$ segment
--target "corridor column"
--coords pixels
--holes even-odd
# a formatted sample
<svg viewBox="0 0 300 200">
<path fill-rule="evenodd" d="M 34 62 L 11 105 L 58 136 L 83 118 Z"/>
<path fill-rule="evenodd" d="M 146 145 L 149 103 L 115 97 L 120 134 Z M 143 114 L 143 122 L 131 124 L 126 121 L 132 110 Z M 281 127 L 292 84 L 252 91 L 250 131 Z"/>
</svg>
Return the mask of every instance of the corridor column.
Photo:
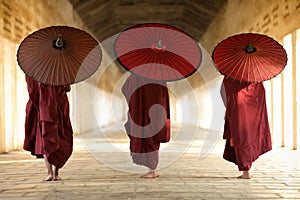
<svg viewBox="0 0 300 200">
<path fill-rule="evenodd" d="M 293 144 L 293 150 L 297 150 L 297 145 L 298 147 L 297 141 L 298 143 L 297 134 L 298 129 L 297 126 L 297 88 L 297 80 L 296 57 L 296 50 L 297 52 L 296 45 L 296 32 L 295 30 L 292 34 L 292 84 L 293 82 L 292 87 L 293 85 L 292 91 L 293 101 L 292 99 L 293 105 Z"/>
<path fill-rule="evenodd" d="M 3 46 L 0 46 L 0 153 L 4 153 L 6 149 L 5 142 L 6 144 L 5 133 L 5 114 L 4 109 L 5 111 L 4 100 L 4 96 L 5 98 L 4 91 L 4 79 L 5 81 L 4 74 L 4 59 L 3 54 L 4 56 L 4 51 Z"/>
</svg>

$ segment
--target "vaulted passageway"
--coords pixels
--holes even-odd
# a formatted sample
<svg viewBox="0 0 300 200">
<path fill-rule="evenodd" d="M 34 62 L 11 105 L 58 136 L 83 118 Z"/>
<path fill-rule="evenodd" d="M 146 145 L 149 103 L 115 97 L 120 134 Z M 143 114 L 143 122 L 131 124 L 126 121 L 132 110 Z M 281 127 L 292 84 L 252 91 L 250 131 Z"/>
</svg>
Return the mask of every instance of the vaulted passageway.
<svg viewBox="0 0 300 200">
<path fill-rule="evenodd" d="M 117 199 L 132 198 L 143 199 L 147 197 L 167 198 L 246 199 L 270 198 L 274 199 L 291 198 L 297 199 L 299 195 L 299 169 L 300 125 L 300 108 L 299 104 L 300 94 L 300 0 L 134 0 L 0 0 L 0 165 L 0 182 L 3 186 L 0 190 L 0 198 L 45 198 L 49 199 L 62 198 L 110 198 Z M 71 91 L 68 95 L 70 103 L 70 115 L 74 131 L 74 152 L 63 171 L 63 180 L 57 184 L 41 184 L 43 163 L 22 150 L 24 139 L 25 106 L 28 100 L 28 94 L 24 74 L 18 65 L 16 58 L 18 48 L 22 40 L 31 33 L 43 27 L 65 25 L 79 28 L 89 33 L 100 43 L 103 55 L 101 65 L 94 75 L 80 83 L 72 85 Z M 200 68 L 191 76 L 186 79 L 168 83 L 171 111 L 171 142 L 161 145 L 161 161 L 158 168 L 162 176 L 158 181 L 139 180 L 135 174 L 145 169 L 132 164 L 129 149 L 129 141 L 124 128 L 128 107 L 120 88 L 130 74 L 117 63 L 113 48 L 115 39 L 121 31 L 137 24 L 149 22 L 166 23 L 182 29 L 196 40 L 202 50 L 202 60 Z M 222 138 L 225 108 L 220 95 L 220 88 L 223 77 L 215 68 L 211 58 L 214 47 L 221 41 L 229 36 L 246 32 L 252 32 L 268 35 L 282 44 L 288 55 L 288 62 L 282 73 L 273 79 L 265 82 L 268 114 L 272 136 L 273 150 L 269 153 L 262 156 L 253 166 L 254 179 L 245 182 L 237 179 L 235 173 L 239 173 L 235 167 L 222 159 L 225 142 Z"/>
<path fill-rule="evenodd" d="M 239 2 L 234 0 L 228 1 L 180 1 L 176 0 L 152 1 L 138 1 L 132 0 L 104 1 L 88 0 L 90 1 L 66 0 L 53 2 L 32 0 L 27 2 L 16 0 L 12 1 L 1 0 L 1 13 L 2 20 L 0 32 L 1 48 L 0 94 L 1 96 L 0 107 L 2 111 L 0 124 L 1 152 L 6 152 L 22 148 L 23 138 L 24 112 L 27 96 L 24 74 L 20 69 L 16 61 L 16 52 L 21 41 L 30 33 L 44 27 L 54 25 L 66 25 L 81 28 L 95 37 L 101 44 L 103 52 L 103 61 L 98 71 L 89 79 L 83 82 L 72 86 L 72 91 L 69 95 L 71 104 L 71 116 L 75 132 L 81 133 L 88 132 L 116 123 L 120 125 L 124 122 L 127 108 L 123 96 L 120 92 L 120 87 L 128 74 L 115 60 L 112 48 L 114 39 L 120 31 L 136 23 L 151 22 L 167 23 L 179 27 L 194 37 L 202 48 L 203 60 L 200 69 L 193 75 L 185 80 L 168 83 L 171 95 L 171 111 L 173 123 L 193 124 L 206 129 L 221 130 L 224 108 L 220 100 L 219 92 L 221 76 L 215 69 L 211 61 L 211 53 L 217 43 L 231 35 L 243 32 L 256 32 L 269 35 L 284 45 L 288 52 L 288 65 L 281 75 L 270 81 L 265 82 L 268 98 L 268 109 L 274 144 L 295 149 L 299 147 L 299 109 L 297 105 L 299 93 L 298 86 L 299 79 L 297 67 L 299 63 L 297 58 L 298 52 L 296 52 L 299 38 L 299 0 L 285 1 L 275 0 L 268 3 L 264 1 L 249 1 Z M 146 12 L 135 12 L 141 8 L 145 8 Z M 169 15 L 174 12 L 174 18 Z M 39 17 L 35 18 L 38 12 Z"/>
</svg>

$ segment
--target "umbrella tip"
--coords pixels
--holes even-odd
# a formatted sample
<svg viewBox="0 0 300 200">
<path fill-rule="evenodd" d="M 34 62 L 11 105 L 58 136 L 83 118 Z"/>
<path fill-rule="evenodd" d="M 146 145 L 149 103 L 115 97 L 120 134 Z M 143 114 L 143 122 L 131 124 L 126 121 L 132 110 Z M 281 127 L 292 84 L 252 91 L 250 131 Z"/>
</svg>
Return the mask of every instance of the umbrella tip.
<svg viewBox="0 0 300 200">
<path fill-rule="evenodd" d="M 256 52 L 257 50 L 253 45 L 249 43 L 250 44 L 245 45 L 247 46 L 243 48 L 244 51 L 249 54 Z"/>
<path fill-rule="evenodd" d="M 61 34 L 59 34 L 57 39 L 53 41 L 53 48 L 60 50 L 65 49 L 65 44 L 62 38 L 61 39 Z"/>
<path fill-rule="evenodd" d="M 161 39 L 160 39 L 157 44 L 156 47 L 158 48 L 162 48 Z"/>
<path fill-rule="evenodd" d="M 161 44 L 163 43 L 162 42 L 160 38 L 158 42 L 155 46 L 155 44 L 152 45 L 151 49 L 156 52 L 164 52 L 166 50 L 166 46 Z"/>
</svg>

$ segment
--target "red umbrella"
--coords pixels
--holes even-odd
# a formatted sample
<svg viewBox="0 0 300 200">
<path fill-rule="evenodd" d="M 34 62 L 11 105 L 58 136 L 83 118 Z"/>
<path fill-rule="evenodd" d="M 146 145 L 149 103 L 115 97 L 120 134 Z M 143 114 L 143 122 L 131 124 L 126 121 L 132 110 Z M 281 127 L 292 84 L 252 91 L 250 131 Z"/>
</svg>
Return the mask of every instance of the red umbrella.
<svg viewBox="0 0 300 200">
<path fill-rule="evenodd" d="M 181 30 L 172 26 L 158 23 L 148 23 L 144 24 L 136 25 L 122 32 L 115 41 L 115 51 L 118 61 L 125 69 L 143 77 L 154 80 L 163 81 L 172 81 L 182 79 L 187 77 L 194 73 L 200 66 L 202 55 L 200 48 L 197 42 L 191 38 L 188 34 Z"/>
<path fill-rule="evenodd" d="M 89 34 L 79 29 L 66 26 L 53 26 L 41 29 L 27 36 L 22 42 L 17 53 L 17 59 L 20 67 L 28 76 L 37 81 L 51 85 L 66 85 L 76 83 L 84 80 L 92 75 L 98 68 L 101 62 L 102 56 L 101 48 L 96 40 Z"/>
<path fill-rule="evenodd" d="M 259 34 L 251 33 L 245 33 L 243 34 L 235 35 L 228 38 L 219 43 L 214 49 L 212 57 L 216 67 L 222 74 L 235 80 L 250 82 L 261 82 L 265 80 L 269 80 L 279 74 L 284 68 L 287 62 L 287 56 L 286 52 L 282 46 L 276 41 L 268 36 Z"/>
</svg>

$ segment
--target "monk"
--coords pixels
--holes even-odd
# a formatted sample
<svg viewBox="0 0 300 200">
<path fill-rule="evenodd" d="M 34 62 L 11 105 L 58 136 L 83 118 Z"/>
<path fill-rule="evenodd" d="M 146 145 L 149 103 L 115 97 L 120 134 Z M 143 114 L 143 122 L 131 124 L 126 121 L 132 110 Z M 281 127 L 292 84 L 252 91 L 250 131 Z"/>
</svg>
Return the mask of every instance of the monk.
<svg viewBox="0 0 300 200">
<path fill-rule="evenodd" d="M 159 153 L 160 143 L 168 142 L 170 139 L 170 120 L 169 97 L 168 90 L 165 82 L 154 82 L 137 76 L 132 74 L 128 78 L 122 87 L 122 91 L 125 97 L 129 107 L 128 114 L 128 120 L 125 124 L 125 128 L 130 141 L 130 148 L 132 160 L 136 164 L 148 167 L 149 171 L 140 178 L 155 178 L 159 176 L 155 173 L 159 160 Z"/>
<path fill-rule="evenodd" d="M 29 95 L 29 99 L 26 106 L 25 131 L 25 136 L 23 148 L 38 158 L 44 158 L 46 166 L 48 171 L 48 175 L 45 179 L 45 181 L 58 180 L 60 179 L 59 174 L 59 169 L 64 166 L 64 165 L 72 154 L 73 146 L 73 132 L 69 116 L 69 104 L 66 92 L 70 91 L 70 86 L 49 86 L 35 81 L 27 76 L 26 77 L 27 86 Z M 52 165 L 54 165 L 54 170 L 53 172 Z"/>
<path fill-rule="evenodd" d="M 250 179 L 251 177 L 249 171 L 254 161 L 261 155 L 271 150 L 272 148 L 271 137 L 268 119 L 265 96 L 265 90 L 262 83 L 250 83 L 234 81 L 228 78 L 224 78 L 221 93 L 223 101 L 226 107 L 224 131 L 223 137 L 226 141 L 223 157 L 226 160 L 235 163 L 238 167 L 239 171 L 243 171 L 242 175 L 238 176 L 238 178 L 245 179 Z"/>
</svg>

